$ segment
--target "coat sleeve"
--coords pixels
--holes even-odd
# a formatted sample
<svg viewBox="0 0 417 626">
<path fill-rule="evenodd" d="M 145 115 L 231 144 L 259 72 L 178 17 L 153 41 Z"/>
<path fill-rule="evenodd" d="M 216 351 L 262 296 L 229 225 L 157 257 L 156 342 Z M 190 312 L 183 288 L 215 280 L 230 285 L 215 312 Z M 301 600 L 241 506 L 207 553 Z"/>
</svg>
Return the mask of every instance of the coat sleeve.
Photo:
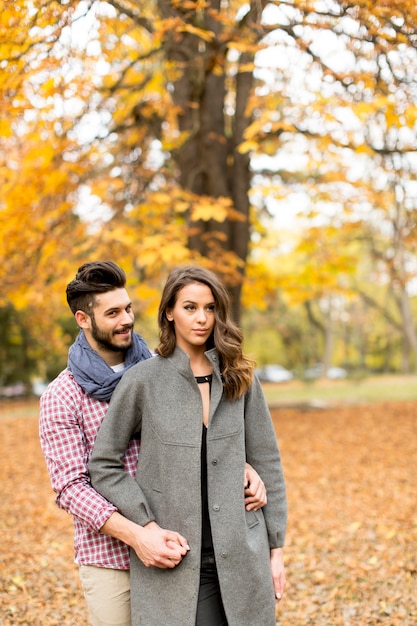
<svg viewBox="0 0 417 626">
<path fill-rule="evenodd" d="M 286 489 L 280 453 L 270 413 L 260 384 L 255 375 L 253 384 L 245 399 L 245 433 L 246 459 L 260 475 L 265 484 L 267 491 L 267 504 L 263 509 L 271 548 L 281 547 L 284 545 L 287 522 L 287 510 Z"/>
<path fill-rule="evenodd" d="M 124 470 L 123 459 L 130 440 L 134 434 L 140 434 L 142 421 L 140 384 L 137 371 L 140 365 L 132 367 L 123 377 L 112 397 L 109 408 L 98 433 L 89 464 L 89 471 L 93 487 L 110 502 L 116 506 L 122 515 L 142 526 L 155 519 L 144 495 L 137 481 Z"/>
</svg>

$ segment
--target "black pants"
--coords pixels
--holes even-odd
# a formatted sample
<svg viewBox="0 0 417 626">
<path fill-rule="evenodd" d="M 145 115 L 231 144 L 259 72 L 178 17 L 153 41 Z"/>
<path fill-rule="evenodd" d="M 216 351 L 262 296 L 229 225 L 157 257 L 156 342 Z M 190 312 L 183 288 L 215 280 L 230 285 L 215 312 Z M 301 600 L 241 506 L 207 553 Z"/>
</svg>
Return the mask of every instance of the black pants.
<svg viewBox="0 0 417 626">
<path fill-rule="evenodd" d="M 200 585 L 197 610 L 196 626 L 227 626 L 227 622 L 223 606 L 218 578 L 216 565 L 214 556 L 202 556 L 200 579 Z"/>
</svg>

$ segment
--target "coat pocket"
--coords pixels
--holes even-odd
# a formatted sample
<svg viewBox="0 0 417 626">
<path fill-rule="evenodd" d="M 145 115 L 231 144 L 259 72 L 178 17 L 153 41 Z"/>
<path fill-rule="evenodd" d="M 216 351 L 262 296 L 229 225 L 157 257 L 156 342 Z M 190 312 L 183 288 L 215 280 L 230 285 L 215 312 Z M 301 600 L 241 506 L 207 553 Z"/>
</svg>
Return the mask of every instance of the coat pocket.
<svg viewBox="0 0 417 626">
<path fill-rule="evenodd" d="M 258 512 L 252 510 L 246 512 L 246 521 L 248 528 L 252 528 L 256 526 L 260 523 L 260 520 L 258 516 Z"/>
</svg>

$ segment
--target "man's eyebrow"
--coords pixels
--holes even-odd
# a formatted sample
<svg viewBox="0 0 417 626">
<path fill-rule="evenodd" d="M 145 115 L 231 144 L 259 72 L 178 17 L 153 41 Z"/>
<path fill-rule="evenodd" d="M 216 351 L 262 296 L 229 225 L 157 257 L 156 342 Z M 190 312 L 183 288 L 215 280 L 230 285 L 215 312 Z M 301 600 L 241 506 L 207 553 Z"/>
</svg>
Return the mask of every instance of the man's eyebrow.
<svg viewBox="0 0 417 626">
<path fill-rule="evenodd" d="M 127 308 L 132 306 L 132 302 L 128 302 L 125 306 L 122 305 L 118 306 L 114 306 L 110 307 L 104 311 L 104 314 L 109 313 L 113 311 L 125 310 Z"/>
</svg>

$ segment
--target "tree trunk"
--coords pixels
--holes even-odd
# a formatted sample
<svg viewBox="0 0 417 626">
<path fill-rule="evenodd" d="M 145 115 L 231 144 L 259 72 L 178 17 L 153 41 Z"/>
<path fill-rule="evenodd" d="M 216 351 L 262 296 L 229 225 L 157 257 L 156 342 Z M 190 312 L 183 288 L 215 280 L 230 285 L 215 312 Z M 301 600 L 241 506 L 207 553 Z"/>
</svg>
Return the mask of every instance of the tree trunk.
<svg viewBox="0 0 417 626">
<path fill-rule="evenodd" d="M 219 12 L 221 2 L 212 0 L 208 9 L 197 16 L 195 10 L 187 13 L 187 20 L 216 34 L 212 42 L 205 42 L 194 34 L 175 32 L 174 36 L 168 36 L 164 44 L 166 57 L 183 70 L 173 83 L 173 101 L 179 111 L 178 120 L 180 131 L 188 134 L 188 138 L 174 157 L 179 170 L 179 181 L 182 187 L 198 195 L 230 198 L 241 219 L 227 219 L 221 223 L 215 220 L 190 222 L 189 248 L 208 258 L 215 259 L 218 265 L 223 253 L 234 253 L 236 257 L 235 269 L 238 277 L 228 286 L 232 301 L 232 313 L 238 323 L 240 318 L 240 298 L 250 236 L 249 211 L 250 206 L 248 194 L 250 186 L 249 156 L 240 154 L 237 149 L 250 120 L 246 113 L 253 80 L 252 71 L 239 71 L 239 66 L 253 60 L 253 54 L 243 53 L 236 67 L 237 71 L 233 79 L 227 72 L 229 63 L 227 43 L 221 36 L 225 32 L 220 21 L 214 19 L 209 11 Z M 173 13 L 170 3 L 160 0 L 162 15 L 166 18 Z"/>
<path fill-rule="evenodd" d="M 410 352 L 412 352 L 414 359 L 414 372 L 417 373 L 417 336 L 409 297 L 406 288 L 402 287 L 399 296 L 399 305 L 401 313 L 403 326 L 403 332 L 405 340 L 405 343 L 403 355 L 403 369 L 404 373 L 409 373 L 411 368 L 410 365 Z"/>
</svg>

